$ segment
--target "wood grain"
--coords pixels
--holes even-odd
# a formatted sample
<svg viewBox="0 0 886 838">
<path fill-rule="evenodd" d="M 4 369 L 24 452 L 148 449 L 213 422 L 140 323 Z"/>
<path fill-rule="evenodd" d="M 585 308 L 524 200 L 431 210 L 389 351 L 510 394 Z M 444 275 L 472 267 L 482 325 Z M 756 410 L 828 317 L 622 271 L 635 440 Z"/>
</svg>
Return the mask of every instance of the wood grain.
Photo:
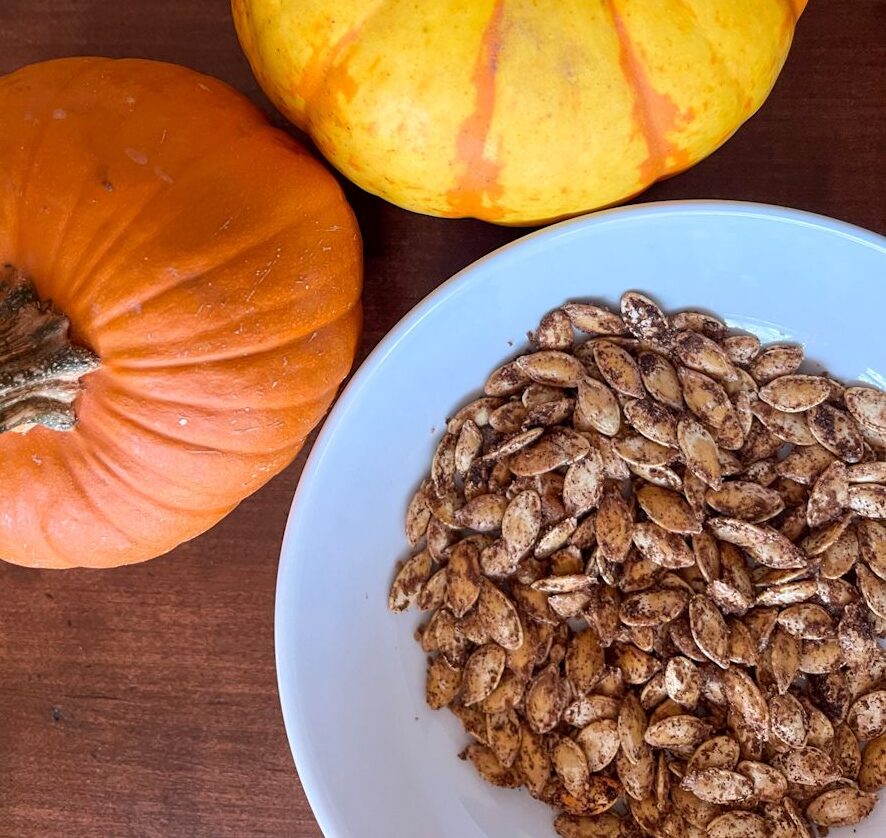
<svg viewBox="0 0 886 838">
<path fill-rule="evenodd" d="M 276 696 L 272 625 L 277 555 L 290 500 L 304 457 L 250 499 L 211 532 L 152 563 L 111 572 L 41 573 L 0 565 L 0 835 L 21 838 L 66 836 L 164 838 L 320 835 L 293 770 Z M 886 4 L 879 0 L 820 0 L 809 5 L 783 76 L 765 107 L 725 147 L 691 171 L 651 189 L 640 200 L 708 197 L 754 200 L 800 207 L 886 232 L 882 177 L 886 148 L 886 99 L 882 95 L 886 62 Z M 0 73 L 43 58 L 80 54 L 150 57 L 183 63 L 228 81 L 271 112 L 238 48 L 225 0 L 1 0 L 0 5 Z M 525 232 L 468 221 L 443 221 L 407 213 L 348 187 L 366 239 L 365 354 L 405 312 L 454 271 Z"/>
</svg>

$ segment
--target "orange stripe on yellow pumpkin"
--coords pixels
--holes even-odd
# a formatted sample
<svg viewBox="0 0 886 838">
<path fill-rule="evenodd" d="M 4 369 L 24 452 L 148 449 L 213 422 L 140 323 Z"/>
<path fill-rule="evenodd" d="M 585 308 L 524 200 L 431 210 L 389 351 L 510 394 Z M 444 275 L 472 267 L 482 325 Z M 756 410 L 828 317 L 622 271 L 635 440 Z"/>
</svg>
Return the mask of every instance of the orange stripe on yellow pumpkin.
<svg viewBox="0 0 886 838">
<path fill-rule="evenodd" d="M 686 151 L 671 144 L 667 139 L 667 133 L 676 130 L 681 120 L 690 121 L 694 116 L 691 111 L 682 115 L 671 98 L 655 89 L 650 80 L 646 68 L 630 35 L 615 0 L 605 0 L 605 4 L 611 16 L 619 44 L 619 59 L 622 70 L 634 92 L 634 102 L 633 117 L 647 145 L 648 157 L 640 166 L 639 177 L 645 182 L 655 181 L 665 175 L 675 173 L 689 166 L 691 161 Z"/>
<path fill-rule="evenodd" d="M 358 87 L 357 83 L 348 72 L 346 56 L 348 50 L 357 43 L 368 17 L 346 32 L 331 49 L 314 48 L 303 70 L 296 88 L 300 90 L 305 103 L 304 112 L 305 121 L 309 124 L 312 116 L 318 109 L 314 108 L 314 101 L 324 86 L 328 89 L 327 94 L 331 100 L 338 91 L 349 101 L 354 97 Z M 326 108 L 318 108 L 322 115 Z"/>
<path fill-rule="evenodd" d="M 501 169 L 500 162 L 486 156 L 486 145 L 495 104 L 495 89 L 497 64 L 502 42 L 501 36 L 504 0 L 495 0 L 492 12 L 481 41 L 478 57 L 472 77 L 476 92 L 476 103 L 473 111 L 464 121 L 456 138 L 456 160 L 464 168 L 455 186 L 447 193 L 447 200 L 452 209 L 451 216 L 482 216 L 488 219 L 497 217 L 496 210 L 483 200 L 485 195 L 493 205 L 502 192 L 498 179 Z"/>
</svg>

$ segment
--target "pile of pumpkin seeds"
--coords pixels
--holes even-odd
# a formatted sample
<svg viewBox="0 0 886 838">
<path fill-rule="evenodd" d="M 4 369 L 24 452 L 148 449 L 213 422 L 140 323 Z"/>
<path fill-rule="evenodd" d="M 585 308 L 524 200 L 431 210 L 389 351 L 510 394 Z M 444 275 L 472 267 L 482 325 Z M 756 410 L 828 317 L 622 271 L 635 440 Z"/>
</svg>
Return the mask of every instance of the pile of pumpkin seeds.
<svg viewBox="0 0 886 838">
<path fill-rule="evenodd" d="M 432 708 L 450 707 L 472 739 L 462 754 L 486 780 L 500 787 L 521 788 L 559 810 L 555 830 L 562 838 L 622 838 L 645 835 L 668 838 L 799 838 L 858 823 L 872 812 L 886 777 L 886 656 L 877 643 L 886 628 L 886 393 L 869 387 L 845 387 L 826 375 L 799 374 L 804 352 L 796 345 L 762 346 L 754 335 L 732 333 L 713 315 L 689 311 L 666 316 L 652 300 L 634 291 L 623 295 L 620 314 L 588 303 L 569 303 L 543 317 L 528 352 L 491 373 L 482 395 L 451 417 L 426 478 L 409 504 L 405 531 L 415 553 L 398 567 L 388 605 L 397 612 L 414 605 L 430 615 L 416 634 L 429 659 L 425 697 Z"/>
</svg>

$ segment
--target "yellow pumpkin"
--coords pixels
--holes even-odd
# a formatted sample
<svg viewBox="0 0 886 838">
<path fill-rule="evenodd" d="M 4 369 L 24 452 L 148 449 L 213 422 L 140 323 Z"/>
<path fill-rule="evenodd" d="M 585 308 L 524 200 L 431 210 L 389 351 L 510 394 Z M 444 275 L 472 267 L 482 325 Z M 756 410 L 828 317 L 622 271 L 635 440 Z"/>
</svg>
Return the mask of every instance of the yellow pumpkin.
<svg viewBox="0 0 886 838">
<path fill-rule="evenodd" d="M 506 225 L 546 221 L 623 201 L 661 179 L 686 169 L 719 147 L 764 102 L 784 62 L 804 0 L 438 0 L 232 0 L 238 35 L 260 84 L 278 107 L 311 137 L 330 162 L 361 187 L 407 209 L 447 217 L 473 216 Z"/>
</svg>

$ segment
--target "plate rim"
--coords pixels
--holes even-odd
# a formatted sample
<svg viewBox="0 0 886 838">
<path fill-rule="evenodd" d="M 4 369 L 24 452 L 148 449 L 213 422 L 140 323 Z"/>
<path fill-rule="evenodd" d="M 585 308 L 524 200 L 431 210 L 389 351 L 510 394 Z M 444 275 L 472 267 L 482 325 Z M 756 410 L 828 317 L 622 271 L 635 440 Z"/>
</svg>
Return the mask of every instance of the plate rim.
<svg viewBox="0 0 886 838">
<path fill-rule="evenodd" d="M 767 218 L 781 222 L 816 228 L 851 239 L 886 253 L 886 237 L 865 228 L 821 214 L 768 203 L 712 199 L 687 199 L 634 204 L 597 211 L 565 220 L 531 232 L 503 245 L 465 266 L 435 288 L 400 318 L 371 351 L 354 372 L 322 422 L 320 430 L 309 453 L 293 495 L 280 548 L 274 600 L 274 642 L 277 691 L 285 729 L 296 772 L 315 819 L 326 838 L 339 838 L 342 834 L 334 824 L 335 816 L 322 793 L 322 783 L 311 762 L 300 758 L 308 749 L 295 705 L 296 699 L 284 689 L 284 673 L 292 673 L 297 665 L 282 655 L 283 613 L 282 602 L 288 576 L 295 572 L 296 563 L 292 547 L 301 503 L 314 474 L 320 469 L 338 427 L 347 415 L 370 375 L 382 364 L 404 337 L 435 309 L 454 295 L 478 268 L 520 249 L 533 247 L 539 240 L 555 239 L 585 227 L 602 225 L 626 217 L 702 215 Z"/>
</svg>

